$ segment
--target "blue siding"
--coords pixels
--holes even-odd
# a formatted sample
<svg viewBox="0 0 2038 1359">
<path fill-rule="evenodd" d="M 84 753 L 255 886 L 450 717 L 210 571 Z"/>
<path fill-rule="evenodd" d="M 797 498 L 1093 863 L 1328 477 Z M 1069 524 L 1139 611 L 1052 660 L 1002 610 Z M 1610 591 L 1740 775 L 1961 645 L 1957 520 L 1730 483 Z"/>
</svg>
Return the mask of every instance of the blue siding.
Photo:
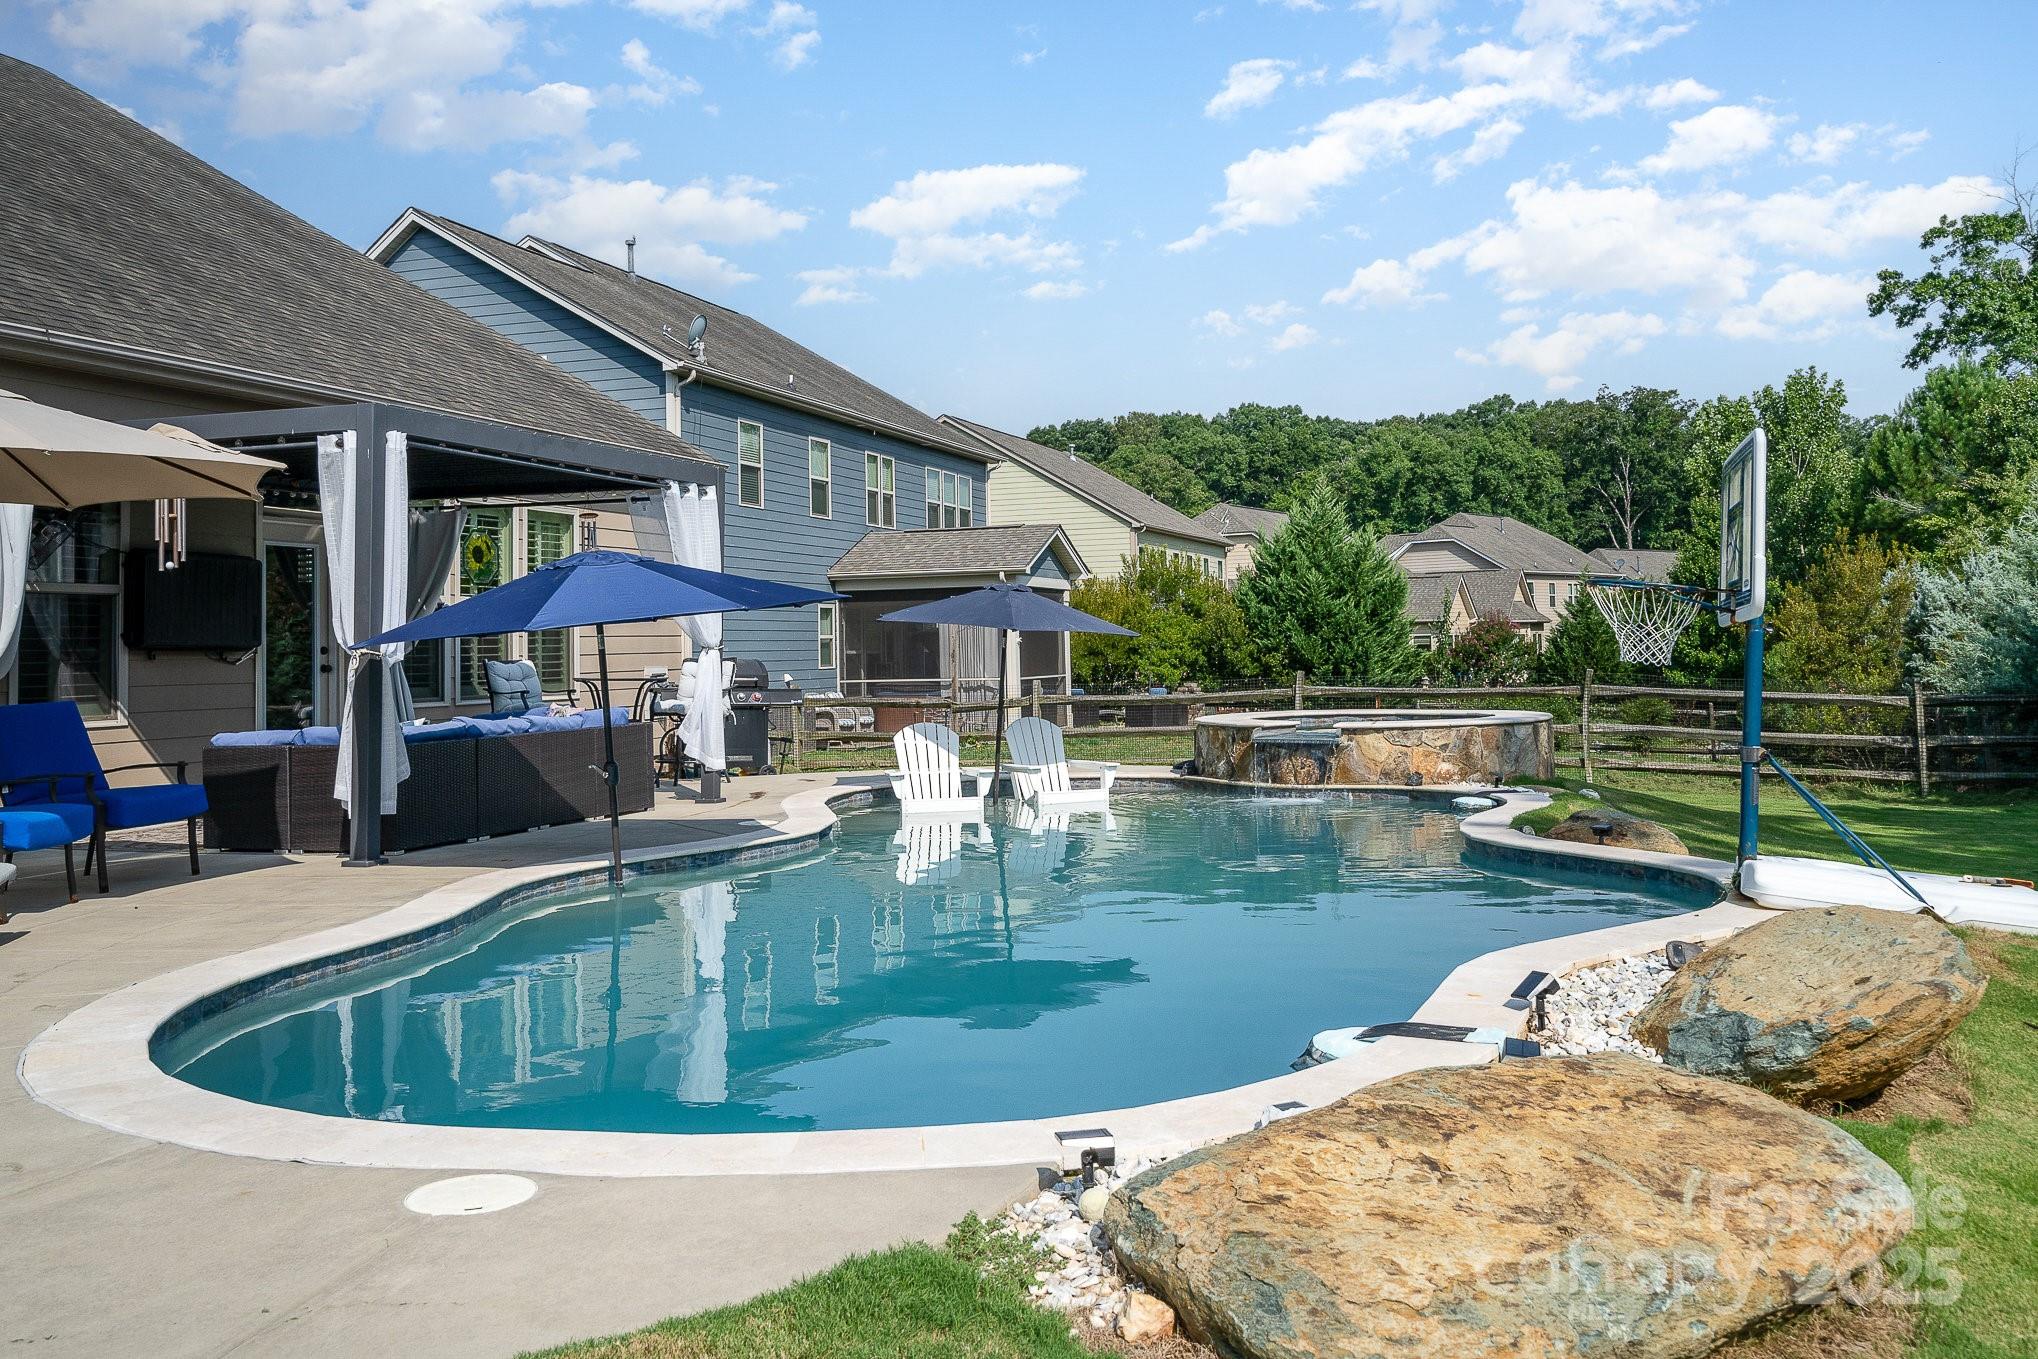
<svg viewBox="0 0 2038 1359">
<path fill-rule="evenodd" d="M 388 264 L 394 271 L 490 327 L 530 349 L 657 425 L 665 424 L 663 368 L 656 359 L 623 342 L 443 238 L 426 231 L 415 231 Z"/>
<path fill-rule="evenodd" d="M 985 519 L 984 465 L 695 381 L 682 389 L 682 436 L 725 464 L 724 559 L 729 571 L 828 589 L 827 569 L 872 528 L 866 522 L 864 456 L 870 451 L 896 459 L 896 522 L 902 530 L 925 526 L 925 471 L 929 466 L 970 477 L 976 524 Z M 816 610 L 799 609 L 726 616 L 725 643 L 730 653 L 764 660 L 774 678 L 789 671 L 803 687 L 837 688 L 836 672 L 818 670 Z M 739 505 L 736 444 L 738 420 L 756 421 L 764 428 L 764 504 L 761 509 Z M 831 440 L 831 516 L 824 520 L 809 515 L 808 437 Z"/>
<path fill-rule="evenodd" d="M 829 588 L 827 569 L 867 532 L 863 455 L 876 452 L 896 459 L 896 523 L 902 531 L 925 525 L 925 470 L 930 466 L 970 477 L 976 524 L 986 523 L 986 467 L 978 463 L 695 381 L 682 389 L 682 436 L 725 465 L 724 562 L 728 570 L 816 588 Z M 427 231 L 415 232 L 389 263 L 397 272 L 658 424 L 665 423 L 664 379 L 660 364 L 472 255 Z M 774 679 L 788 671 L 803 688 L 837 688 L 837 672 L 818 669 L 818 617 L 815 608 L 727 615 L 724 646 L 730 654 L 763 660 Z M 739 505 L 735 426 L 740 418 L 764 427 L 764 507 Z M 809 515 L 806 442 L 811 435 L 832 441 L 831 515 L 825 520 Z"/>
</svg>

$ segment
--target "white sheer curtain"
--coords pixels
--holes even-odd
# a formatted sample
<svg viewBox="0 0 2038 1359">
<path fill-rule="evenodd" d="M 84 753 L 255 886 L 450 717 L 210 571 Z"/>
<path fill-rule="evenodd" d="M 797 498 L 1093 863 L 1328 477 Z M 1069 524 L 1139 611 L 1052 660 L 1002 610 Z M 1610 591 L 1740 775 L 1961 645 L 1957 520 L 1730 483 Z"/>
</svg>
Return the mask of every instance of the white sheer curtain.
<svg viewBox="0 0 2038 1359">
<path fill-rule="evenodd" d="M 720 771 L 726 768 L 726 692 L 721 682 L 723 627 L 721 614 L 686 616 L 679 620 L 691 642 L 699 677 L 695 693 L 680 724 L 679 735 L 689 756 L 706 768 Z M 719 509 L 714 488 L 667 482 L 658 503 L 676 564 L 720 572 L 722 568 Z"/>
<path fill-rule="evenodd" d="M 0 677 L 12 670 L 17 654 L 25 601 L 28 553 L 32 530 L 33 506 L 9 503 L 0 505 Z"/>
<path fill-rule="evenodd" d="M 320 436 L 317 447 L 320 500 L 334 637 L 349 655 L 334 794 L 354 817 L 359 815 L 353 793 L 353 724 L 355 685 L 369 654 L 356 648 L 362 634 L 355 629 L 356 531 L 363 507 L 356 477 L 356 434 L 351 430 L 341 434 Z M 385 440 L 382 513 L 384 532 L 376 567 L 377 596 L 373 603 L 371 636 L 409 621 L 409 540 L 407 438 L 402 432 L 390 432 Z M 403 659 L 404 646 L 378 647 L 384 689 L 380 738 L 382 777 L 381 815 L 395 813 L 399 784 L 411 773 L 397 720 L 398 705 L 392 675 Z"/>
</svg>

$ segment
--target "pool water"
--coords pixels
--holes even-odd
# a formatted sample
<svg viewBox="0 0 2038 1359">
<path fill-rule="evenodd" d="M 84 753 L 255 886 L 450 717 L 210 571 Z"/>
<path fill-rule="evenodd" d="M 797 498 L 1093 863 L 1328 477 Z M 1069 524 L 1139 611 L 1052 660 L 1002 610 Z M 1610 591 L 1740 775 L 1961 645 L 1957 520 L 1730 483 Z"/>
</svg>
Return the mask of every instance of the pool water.
<svg viewBox="0 0 2038 1359">
<path fill-rule="evenodd" d="M 491 917 L 423 951 L 225 1011 L 163 1045 L 157 1061 L 187 1082 L 243 1099 L 321 1114 L 451 1125 L 674 1132 L 844 1129 L 1052 1116 L 1167 1100 L 1277 1076 L 1322 1028 L 1406 1019 L 1454 965 L 1496 948 L 1686 909 L 1701 902 L 1497 874 L 1465 864 L 1454 814 L 1397 798 L 1335 795 L 1303 800 L 1121 790 L 1111 811 L 1049 817 L 1001 806 L 986 837 L 966 827 L 905 827 L 891 808 L 846 812 L 834 837 L 796 858 L 643 877 L 619 892 L 583 891 Z"/>
</svg>

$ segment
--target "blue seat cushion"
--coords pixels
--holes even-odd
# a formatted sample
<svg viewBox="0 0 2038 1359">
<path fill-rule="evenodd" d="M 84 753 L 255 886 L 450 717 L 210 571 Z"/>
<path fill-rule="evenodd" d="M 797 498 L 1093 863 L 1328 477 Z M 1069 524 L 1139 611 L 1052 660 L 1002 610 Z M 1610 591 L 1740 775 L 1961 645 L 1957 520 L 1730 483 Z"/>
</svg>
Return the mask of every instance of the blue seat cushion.
<svg viewBox="0 0 2038 1359">
<path fill-rule="evenodd" d="M 45 803 L 33 809 L 13 809 L 0 811 L 0 850 L 14 852 L 57 847 L 87 838 L 92 834 L 93 810 L 89 805 L 65 803 Z"/>
<path fill-rule="evenodd" d="M 295 738 L 290 744 L 305 746 L 338 746 L 340 733 L 338 726 L 311 726 L 294 733 Z"/>
<path fill-rule="evenodd" d="M 532 720 L 521 716 L 466 716 L 454 719 L 448 725 L 463 725 L 475 736 L 500 736 L 527 732 L 532 729 Z"/>
<path fill-rule="evenodd" d="M 279 729 L 220 733 L 211 738 L 210 745 L 217 747 L 273 747 L 297 744 L 300 733 L 297 729 Z"/>
<path fill-rule="evenodd" d="M 405 727 L 402 732 L 405 743 L 414 744 L 448 740 L 460 740 L 475 739 L 476 732 L 454 720 L 416 726 Z"/>
<path fill-rule="evenodd" d="M 205 814 L 208 804 L 203 786 L 198 784 L 166 784 L 102 790 L 99 796 L 105 811 L 106 825 L 112 829 L 134 828 L 187 820 Z"/>
</svg>

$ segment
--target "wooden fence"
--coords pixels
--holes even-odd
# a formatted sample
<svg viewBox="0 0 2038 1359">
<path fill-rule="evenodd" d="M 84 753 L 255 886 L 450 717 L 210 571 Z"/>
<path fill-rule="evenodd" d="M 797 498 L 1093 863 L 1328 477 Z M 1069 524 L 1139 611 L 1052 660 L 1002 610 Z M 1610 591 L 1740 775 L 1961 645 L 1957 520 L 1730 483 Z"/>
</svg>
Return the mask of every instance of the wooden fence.
<svg viewBox="0 0 2038 1359">
<path fill-rule="evenodd" d="M 1204 714 L 1262 709 L 1437 707 L 1542 708 L 1553 712 L 1558 767 L 1577 769 L 1589 780 L 1610 769 L 1738 776 L 1741 690 L 1598 684 L 1589 675 L 1583 684 L 1492 687 L 1383 687 L 1310 684 L 1298 673 L 1287 686 L 1205 693 L 1061 696 L 1034 692 L 1007 702 L 1008 718 L 1030 713 L 1054 720 L 1072 737 L 1180 737 Z M 2038 692 L 2008 695 L 1939 694 L 1916 688 L 1895 695 L 1765 691 L 1763 743 L 1799 776 L 1908 785 L 1922 795 L 1939 786 L 1978 786 L 2038 781 Z M 800 722 L 787 721 L 781 747 L 795 765 L 807 750 L 889 745 L 892 731 L 915 720 L 974 726 L 971 715 L 996 712 L 996 702 L 960 702 L 942 697 L 806 699 Z M 876 711 L 880 731 L 825 731 L 824 713 L 847 707 Z"/>
</svg>

